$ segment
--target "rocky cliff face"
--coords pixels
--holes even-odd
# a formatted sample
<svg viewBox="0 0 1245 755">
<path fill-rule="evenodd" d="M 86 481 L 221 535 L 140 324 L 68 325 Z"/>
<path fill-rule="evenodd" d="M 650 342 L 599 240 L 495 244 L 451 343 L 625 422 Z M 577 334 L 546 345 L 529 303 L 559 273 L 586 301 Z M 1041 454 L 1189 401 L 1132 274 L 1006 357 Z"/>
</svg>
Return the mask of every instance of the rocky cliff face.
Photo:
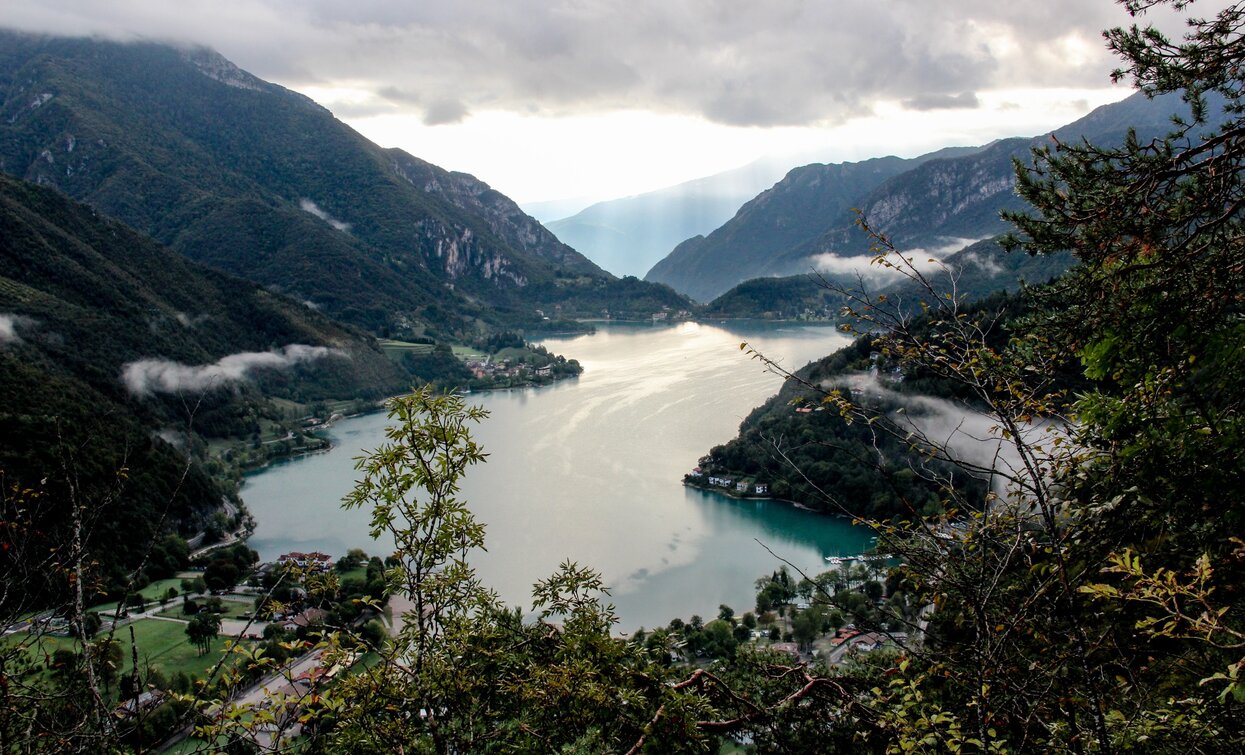
<svg viewBox="0 0 1245 755">
<path fill-rule="evenodd" d="M 195 47 L 182 50 L 182 57 L 206 76 L 214 80 L 233 87 L 255 91 L 269 91 L 281 89 L 263 81 L 239 68 L 223 56 L 209 48 Z"/>
<path fill-rule="evenodd" d="M 574 273 L 596 276 L 605 274 L 602 270 L 574 249 L 559 241 L 555 235 L 526 213 L 512 200 L 503 194 L 494 190 L 486 183 L 468 174 L 448 171 L 397 149 L 387 150 L 394 173 L 421 191 L 441 196 L 460 208 L 473 213 L 484 219 L 493 233 L 513 247 Z"/>
</svg>

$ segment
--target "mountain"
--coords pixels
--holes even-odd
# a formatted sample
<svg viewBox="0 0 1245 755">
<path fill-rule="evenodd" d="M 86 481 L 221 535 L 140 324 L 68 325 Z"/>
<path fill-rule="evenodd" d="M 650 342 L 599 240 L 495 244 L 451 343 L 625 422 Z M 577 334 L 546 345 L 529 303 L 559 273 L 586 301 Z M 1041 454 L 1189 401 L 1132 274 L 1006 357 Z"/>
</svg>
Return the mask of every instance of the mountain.
<svg viewBox="0 0 1245 755">
<path fill-rule="evenodd" d="M 515 203 L 470 175 L 448 172 L 397 149 L 380 149 L 305 97 L 254 77 L 211 50 L 144 43 L 125 44 L 86 39 L 55 38 L 0 32 L 0 170 L 57 189 L 114 217 L 191 258 L 307 302 L 333 316 L 375 332 L 469 334 L 484 326 L 520 327 L 540 322 L 536 309 L 598 310 L 592 293 L 615 280 L 521 211 Z"/>
<path fill-rule="evenodd" d="M 683 242 L 649 271 L 645 279 L 667 283 L 696 299 L 708 301 L 734 284 L 753 275 L 740 276 L 740 270 L 748 270 L 759 249 L 774 252 L 797 245 L 824 229 L 827 217 L 842 217 L 849 213 L 853 201 L 859 194 L 908 169 L 927 157 L 910 160 L 891 156 L 852 163 L 808 165 L 790 170 L 782 180 L 741 207 L 731 220 L 707 237 L 697 236 Z"/>
<path fill-rule="evenodd" d="M 521 203 L 522 210 L 547 226 L 553 221 L 569 217 L 596 203 L 596 200 L 587 198 L 569 198 L 565 199 L 545 200 Z"/>
<path fill-rule="evenodd" d="M 271 396 L 304 402 L 333 398 L 378 397 L 403 389 L 408 377 L 383 355 L 372 337 L 338 324 L 301 303 L 198 264 L 52 190 L 0 175 L 0 474 L 5 485 L 40 490 L 43 498 L 29 525 L 53 542 L 72 524 L 71 510 L 80 505 L 91 520 L 88 545 L 114 583 L 139 564 L 145 549 L 162 532 L 192 534 L 234 493 L 203 455 L 203 440 L 215 436 L 249 434 L 272 408 Z"/>
<path fill-rule="evenodd" d="M 780 177 L 790 164 L 774 160 L 759 160 L 742 167 L 642 194 L 595 203 L 572 216 L 550 222 L 546 225 L 562 240 L 579 250 L 603 268 L 617 275 L 643 275 L 678 242 L 692 235 L 707 233 L 731 218 L 743 203 Z"/>
<path fill-rule="evenodd" d="M 974 302 L 1000 292 L 1011 293 L 1019 290 L 1021 283 L 1036 284 L 1046 283 L 1066 271 L 1073 261 L 1070 253 L 1037 256 L 1006 252 L 994 238 L 974 243 L 942 259 L 940 270 L 924 270 L 923 274 L 933 285 L 937 294 L 954 292 L 962 301 Z M 845 296 L 828 284 L 832 279 L 810 274 L 799 274 L 794 276 L 755 278 L 740 283 L 705 306 L 703 316 L 711 318 L 840 320 L 842 307 L 852 305 Z M 872 293 L 885 295 L 914 315 L 919 312 L 921 301 L 929 302 L 930 292 L 906 279 L 896 280 L 877 275 L 867 281 Z M 862 270 L 867 275 L 871 268 L 862 265 Z"/>
<path fill-rule="evenodd" d="M 1013 189 L 1015 182 L 1013 159 L 1027 160 L 1031 149 L 1047 142 L 1051 135 L 1033 138 L 1010 138 L 971 150 L 934 153 L 915 160 L 831 165 L 811 165 L 791 171 L 783 180 L 742 207 L 734 218 L 707 236 L 686 239 L 645 276 L 646 280 L 665 283 L 699 301 L 709 301 L 743 280 L 766 276 L 785 276 L 820 269 L 833 273 L 837 267 L 856 267 L 841 260 L 869 254 L 870 240 L 856 225 L 852 208 L 858 208 L 876 230 L 886 233 L 901 248 L 921 247 L 938 255 L 1008 230 L 999 212 L 1024 209 Z M 1138 93 L 1118 103 L 1107 105 L 1054 132 L 1054 137 L 1065 141 L 1083 138 L 1103 144 L 1119 143 L 1130 126 L 1143 136 L 1163 134 L 1170 128 L 1170 116 L 1183 108 L 1175 96 L 1150 100 Z"/>
<path fill-rule="evenodd" d="M 160 358 L 186 364 L 212 363 L 237 352 L 260 352 L 296 343 L 335 349 L 342 358 L 326 360 L 316 368 L 318 387 L 303 386 L 299 398 L 316 399 L 359 394 L 379 396 L 401 387 L 406 377 L 386 358 L 373 338 L 351 327 L 341 325 L 311 307 L 232 276 L 208 269 L 53 191 L 0 175 L 0 200 L 3 204 L 0 278 L 5 284 L 0 304 L 6 314 L 30 320 L 37 336 L 24 344 L 117 400 L 125 396 L 120 379 L 123 365 L 138 359 Z"/>
</svg>

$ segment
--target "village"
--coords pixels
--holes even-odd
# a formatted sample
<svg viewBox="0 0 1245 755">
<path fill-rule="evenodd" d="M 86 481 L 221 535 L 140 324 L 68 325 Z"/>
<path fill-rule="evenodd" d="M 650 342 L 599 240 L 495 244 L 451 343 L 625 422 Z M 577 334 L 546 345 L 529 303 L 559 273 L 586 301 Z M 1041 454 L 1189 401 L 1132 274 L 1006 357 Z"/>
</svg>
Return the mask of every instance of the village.
<svg viewBox="0 0 1245 755">
<path fill-rule="evenodd" d="M 555 364 L 551 362 L 538 366 L 524 361 L 513 361 L 509 359 L 495 360 L 491 357 L 486 357 L 482 360 L 470 360 L 465 363 L 474 380 L 486 384 L 503 383 L 538 383 L 544 380 L 550 380 L 554 377 Z M 481 389 L 484 385 L 473 383 L 473 387 Z"/>
<path fill-rule="evenodd" d="M 707 474 L 700 465 L 684 476 L 684 484 L 689 486 L 709 489 L 735 497 L 760 498 L 769 498 L 769 485 L 746 476 L 737 478 L 720 474 Z M 706 457 L 701 463 L 708 462 Z"/>
</svg>

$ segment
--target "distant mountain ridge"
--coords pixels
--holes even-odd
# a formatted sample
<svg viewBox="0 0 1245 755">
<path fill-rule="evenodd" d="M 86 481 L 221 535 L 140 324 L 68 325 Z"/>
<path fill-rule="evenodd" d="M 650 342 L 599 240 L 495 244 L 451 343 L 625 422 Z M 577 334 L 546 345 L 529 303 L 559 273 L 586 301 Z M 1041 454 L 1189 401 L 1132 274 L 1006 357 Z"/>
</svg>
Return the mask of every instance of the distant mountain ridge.
<svg viewBox="0 0 1245 755">
<path fill-rule="evenodd" d="M 869 253 L 869 238 L 856 226 L 852 208 L 858 208 L 874 229 L 886 233 L 899 247 L 943 247 L 949 240 L 965 243 L 994 236 L 1008 229 L 998 215 L 1004 209 L 1024 209 L 1015 193 L 1013 159 L 1028 159 L 1030 149 L 1051 137 L 1005 139 L 960 153 L 933 153 L 913 161 L 890 162 L 880 171 L 863 170 L 871 162 L 799 168 L 742 207 L 735 217 L 709 235 L 685 240 L 645 276 L 646 280 L 663 283 L 700 301 L 709 301 L 749 278 L 792 275 L 816 269 L 821 254 L 847 259 Z M 1118 103 L 1107 105 L 1054 132 L 1055 138 L 1117 143 L 1131 126 L 1144 137 L 1169 131 L 1171 115 L 1183 109 L 1178 98 L 1172 96 L 1150 100 L 1138 93 Z"/>
<path fill-rule="evenodd" d="M 376 332 L 466 334 L 484 325 L 515 328 L 540 322 L 537 309 L 596 312 L 595 292 L 615 279 L 555 237 L 503 195 L 469 175 L 446 171 L 401 151 L 383 149 L 363 138 L 308 98 L 252 76 L 211 50 L 69 38 L 40 37 L 0 31 L 0 170 L 56 188 L 115 217 L 192 258 L 308 302 L 334 316 Z M 654 287 L 654 296 L 680 300 Z"/>
<path fill-rule="evenodd" d="M 774 160 L 759 160 L 741 167 L 641 194 L 594 203 L 571 216 L 551 221 L 547 225 L 559 238 L 582 252 L 597 264 L 615 274 L 642 276 L 676 244 L 689 236 L 708 232 L 730 219 L 742 204 L 783 175 L 786 171 Z"/>
<path fill-rule="evenodd" d="M 846 217 L 861 191 L 866 191 L 926 160 L 942 154 L 960 154 L 971 150 L 951 149 L 912 159 L 889 156 L 857 162 L 809 165 L 791 169 L 783 179 L 742 206 L 732 219 L 708 237 L 699 236 L 686 240 L 650 270 L 645 278 L 675 285 L 670 281 L 684 282 L 684 270 L 690 270 L 686 294 L 706 302 L 743 279 L 737 279 L 740 270 L 749 270 L 759 250 L 777 251 L 800 245 L 824 229 L 827 217 Z"/>
</svg>

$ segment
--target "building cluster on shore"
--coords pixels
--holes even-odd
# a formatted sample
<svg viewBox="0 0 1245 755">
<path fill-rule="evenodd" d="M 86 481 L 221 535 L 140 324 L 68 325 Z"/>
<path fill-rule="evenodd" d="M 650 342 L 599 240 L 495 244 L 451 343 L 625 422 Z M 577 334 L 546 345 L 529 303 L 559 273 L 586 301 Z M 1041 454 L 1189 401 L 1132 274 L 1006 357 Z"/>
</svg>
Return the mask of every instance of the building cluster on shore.
<svg viewBox="0 0 1245 755">
<path fill-rule="evenodd" d="M 512 362 L 508 359 L 494 360 L 487 358 L 483 360 L 472 360 L 465 363 L 475 379 L 480 380 L 501 378 L 524 379 L 529 379 L 533 377 L 552 377 L 553 365 L 534 366 L 524 362 Z"/>
<path fill-rule="evenodd" d="M 754 481 L 747 478 L 738 479 L 719 475 L 707 475 L 698 465 L 684 478 L 687 482 L 699 486 L 724 489 L 739 495 L 768 496 L 769 491 L 768 483 Z"/>
</svg>

